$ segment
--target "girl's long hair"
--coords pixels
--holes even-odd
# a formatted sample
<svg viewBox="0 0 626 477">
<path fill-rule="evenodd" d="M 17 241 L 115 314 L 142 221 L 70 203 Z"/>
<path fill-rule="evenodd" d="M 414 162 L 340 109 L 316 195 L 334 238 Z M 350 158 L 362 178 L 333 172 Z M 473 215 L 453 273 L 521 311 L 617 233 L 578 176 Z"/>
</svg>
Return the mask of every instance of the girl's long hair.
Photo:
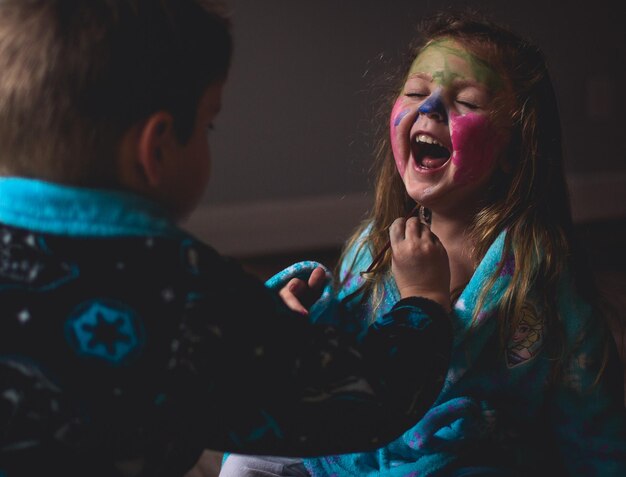
<svg viewBox="0 0 626 477">
<path fill-rule="evenodd" d="M 406 56 L 404 74 L 413 60 L 429 42 L 439 39 L 452 39 L 466 48 L 508 81 L 515 98 L 515 105 L 510 118 L 512 123 L 511 138 L 505 157 L 510 167 L 510 172 L 498 171 L 492 179 L 487 200 L 475 215 L 467 235 L 473 244 L 472 257 L 476 266 L 502 230 L 507 230 L 503 257 L 512 257 L 515 266 L 512 278 L 499 303 L 497 314 L 502 345 L 509 339 L 517 324 L 511 317 L 520 317 L 523 304 L 529 301 L 531 290 L 541 290 L 540 296 L 533 295 L 533 302 L 538 306 L 552 341 L 555 363 L 559 363 L 564 344 L 557 304 L 557 288 L 565 270 L 581 281 L 589 276 L 575 248 L 569 198 L 564 174 L 560 119 L 556 99 L 543 54 L 539 49 L 506 29 L 471 14 L 443 14 L 436 16 L 422 25 L 420 37 Z M 404 81 L 402 76 L 392 85 L 378 121 L 381 125 L 374 166 L 376 177 L 374 203 L 370 214 L 347 243 L 344 252 L 354 246 L 369 247 L 374 256 L 383 248 L 388 239 L 388 227 L 397 218 L 406 215 L 416 203 L 408 196 L 393 159 L 389 141 L 388 122 L 391 107 Z M 380 303 L 383 281 L 390 275 L 390 253 L 364 285 L 362 297 Z M 504 264 L 504 259 L 483 291 L 475 311 L 475 319 L 489 290 L 499 275 Z M 590 283 L 579 284 L 578 291 L 591 293 L 594 286 Z"/>
</svg>

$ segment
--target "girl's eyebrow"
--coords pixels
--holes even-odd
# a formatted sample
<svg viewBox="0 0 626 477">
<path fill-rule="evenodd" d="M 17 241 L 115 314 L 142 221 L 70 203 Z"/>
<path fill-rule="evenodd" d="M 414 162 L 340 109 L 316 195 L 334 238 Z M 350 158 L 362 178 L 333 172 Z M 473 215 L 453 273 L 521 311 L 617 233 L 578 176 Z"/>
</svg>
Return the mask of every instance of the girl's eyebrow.
<svg viewBox="0 0 626 477">
<path fill-rule="evenodd" d="M 420 72 L 415 72 L 417 73 L 412 73 L 407 76 L 407 79 L 419 78 L 431 82 L 433 81 L 432 75 L 426 73 Z"/>
<path fill-rule="evenodd" d="M 445 74 L 442 72 L 437 72 L 433 75 L 423 72 L 415 72 L 408 75 L 406 81 L 414 79 L 421 79 L 430 83 L 437 81 L 441 81 L 443 83 L 448 83 L 448 85 L 458 90 L 466 88 L 474 88 L 489 91 L 489 86 L 479 81 L 454 74 L 451 78 L 446 81 L 441 77 Z"/>
<path fill-rule="evenodd" d="M 484 83 L 474 80 L 465 78 L 461 76 L 454 74 L 448 81 L 453 84 L 457 87 L 473 86 L 474 87 L 485 87 Z M 408 75 L 406 80 L 413 79 L 422 79 L 431 82 L 437 79 L 441 79 L 442 74 L 438 72 L 434 76 L 428 73 L 420 72 L 416 72 Z"/>
<path fill-rule="evenodd" d="M 461 77 L 455 77 L 457 78 L 453 78 L 451 82 L 453 83 L 455 87 L 467 87 L 486 88 L 485 84 L 475 80 L 463 78 Z"/>
</svg>

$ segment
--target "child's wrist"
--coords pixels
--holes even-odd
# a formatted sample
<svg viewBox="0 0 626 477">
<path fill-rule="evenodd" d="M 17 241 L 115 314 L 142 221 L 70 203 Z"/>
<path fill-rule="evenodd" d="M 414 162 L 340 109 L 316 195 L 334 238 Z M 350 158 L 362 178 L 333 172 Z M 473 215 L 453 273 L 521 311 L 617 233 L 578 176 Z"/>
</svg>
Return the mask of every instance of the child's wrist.
<svg viewBox="0 0 626 477">
<path fill-rule="evenodd" d="M 429 299 L 438 303 L 448 312 L 451 310 L 451 303 L 449 293 L 445 292 L 441 292 L 430 289 L 426 289 L 418 287 L 407 286 L 399 289 L 401 299 L 412 297 L 421 297 Z"/>
</svg>

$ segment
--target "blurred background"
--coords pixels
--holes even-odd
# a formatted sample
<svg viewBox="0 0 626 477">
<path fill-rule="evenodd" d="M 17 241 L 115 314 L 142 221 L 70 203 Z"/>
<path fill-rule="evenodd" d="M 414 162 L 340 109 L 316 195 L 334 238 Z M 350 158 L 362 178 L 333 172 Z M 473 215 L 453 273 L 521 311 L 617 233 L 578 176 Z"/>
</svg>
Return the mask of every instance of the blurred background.
<svg viewBox="0 0 626 477">
<path fill-rule="evenodd" d="M 594 261 L 603 267 L 626 270 L 623 250 L 626 236 L 626 88 L 626 35 L 622 18 L 612 9 L 610 0 L 598 0 L 590 4 L 537 0 L 519 2 L 488 0 L 463 1 L 397 0 L 228 0 L 234 24 L 235 55 L 221 113 L 212 132 L 213 174 L 204 202 L 184 226 L 223 253 L 239 258 L 264 277 L 291 261 L 302 258 L 317 258 L 332 266 L 337 250 L 369 209 L 372 179 L 368 171 L 372 161 L 374 115 L 386 71 L 397 66 L 421 18 L 441 8 L 477 8 L 541 46 L 546 55 L 559 100 L 574 216 L 586 240 L 600 243 L 594 249 Z"/>
<path fill-rule="evenodd" d="M 228 0 L 234 24 L 235 55 L 221 113 L 211 138 L 213 156 L 213 177 L 203 204 L 185 223 L 185 227 L 223 253 L 238 258 L 248 270 L 264 279 L 297 260 L 314 259 L 333 267 L 342 244 L 365 215 L 371 204 L 372 178 L 368 172 L 373 155 L 375 116 L 385 71 L 397 66 L 421 18 L 443 8 L 475 7 L 542 47 L 547 57 L 561 110 L 567 173 L 577 231 L 590 256 L 601 286 L 623 315 L 626 305 L 626 37 L 622 16 L 613 9 L 614 2 L 606 0 L 585 3 L 542 0 L 511 1 L 495 0 L 454 1 L 446 0 Z M 216 475 L 221 455 L 207 452 L 191 476 Z M 615 329 L 616 338 L 623 339 L 623 329 Z"/>
</svg>

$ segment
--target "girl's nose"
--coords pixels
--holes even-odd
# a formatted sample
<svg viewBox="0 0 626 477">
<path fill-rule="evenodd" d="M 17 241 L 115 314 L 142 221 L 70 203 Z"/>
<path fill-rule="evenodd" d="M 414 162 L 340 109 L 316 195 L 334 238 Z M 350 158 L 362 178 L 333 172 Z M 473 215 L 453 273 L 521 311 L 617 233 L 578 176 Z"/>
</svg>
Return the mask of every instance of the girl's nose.
<svg viewBox="0 0 626 477">
<path fill-rule="evenodd" d="M 418 112 L 425 115 L 430 118 L 438 121 L 448 123 L 448 118 L 445 106 L 439 93 L 435 93 L 430 96 L 422 103 L 418 109 Z"/>
</svg>

